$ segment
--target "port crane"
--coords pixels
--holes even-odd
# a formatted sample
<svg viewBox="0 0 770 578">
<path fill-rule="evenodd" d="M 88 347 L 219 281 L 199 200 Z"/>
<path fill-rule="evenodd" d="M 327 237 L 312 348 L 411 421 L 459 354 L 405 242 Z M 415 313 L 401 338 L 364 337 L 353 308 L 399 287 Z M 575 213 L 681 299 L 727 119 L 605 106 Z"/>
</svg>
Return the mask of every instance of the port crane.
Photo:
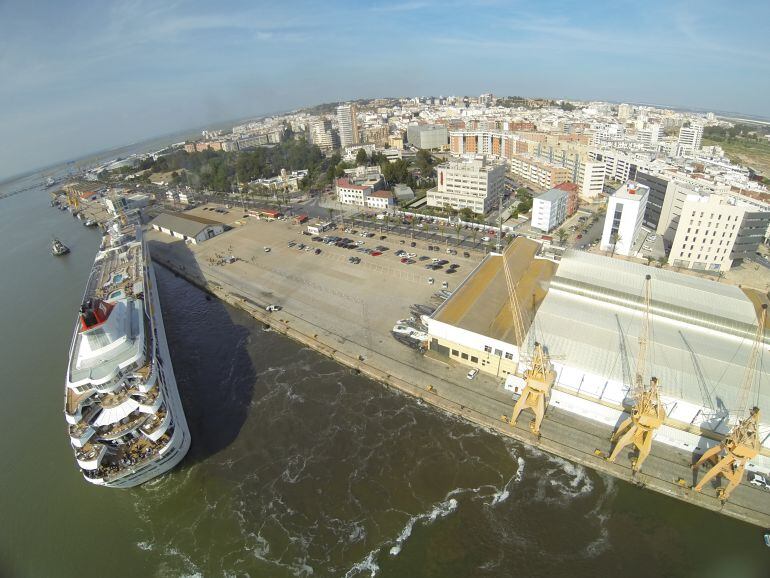
<svg viewBox="0 0 770 578">
<path fill-rule="evenodd" d="M 644 294 L 644 310 L 641 329 L 638 341 L 639 345 L 633 389 L 633 396 L 634 404 L 629 417 L 621 423 L 611 437 L 611 441 L 616 445 L 607 460 L 613 463 L 621 451 L 629 444 L 633 444 L 638 452 L 638 456 L 632 463 L 632 469 L 634 473 L 639 471 L 650 452 L 655 431 L 663 422 L 665 418 L 665 409 L 660 398 L 660 388 L 656 377 L 651 377 L 648 386 L 644 382 L 650 336 L 651 277 L 648 273 L 645 279 Z"/>
<path fill-rule="evenodd" d="M 544 417 L 548 399 L 556 374 L 551 365 L 549 357 L 542 344 L 535 342 L 530 367 L 524 371 L 525 386 L 513 409 L 510 425 L 515 425 L 523 409 L 530 409 L 534 414 L 534 418 L 530 424 L 530 428 L 535 435 L 540 436 L 540 426 Z M 501 254 L 509 297 L 509 301 L 520 358 L 525 345 L 524 322 L 523 314 L 519 305 L 514 284 L 505 254 Z"/>
<path fill-rule="evenodd" d="M 717 489 L 717 496 L 722 503 L 726 502 L 733 491 L 742 481 L 746 464 L 759 453 L 761 444 L 759 433 L 760 409 L 756 407 L 748 408 L 749 397 L 756 375 L 757 367 L 763 345 L 767 312 L 767 303 L 762 305 L 756 333 L 742 382 L 736 407 L 738 415 L 749 415 L 740 419 L 725 437 L 720 444 L 707 450 L 692 467 L 696 470 L 706 463 L 711 465 L 709 470 L 693 489 L 699 493 L 708 481 L 716 477 L 723 476 L 728 482 L 727 487 Z"/>
</svg>

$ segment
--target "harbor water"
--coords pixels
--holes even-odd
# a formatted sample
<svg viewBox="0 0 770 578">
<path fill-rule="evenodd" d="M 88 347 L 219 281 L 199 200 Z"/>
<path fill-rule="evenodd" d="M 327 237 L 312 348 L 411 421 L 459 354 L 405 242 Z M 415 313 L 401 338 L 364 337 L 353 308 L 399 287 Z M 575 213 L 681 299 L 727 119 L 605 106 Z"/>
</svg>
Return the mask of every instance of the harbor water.
<svg viewBox="0 0 770 578">
<path fill-rule="evenodd" d="M 42 186 L 0 201 L 0 367 L 2 371 L 0 501 L 0 577 L 148 576 L 257 577 L 531 577 L 648 576 L 765 577 L 770 575 L 770 550 L 763 545 L 762 530 L 604 476 L 480 429 L 355 374 L 263 327 L 241 311 L 226 306 L 159 267 L 158 280 L 170 349 L 193 441 L 188 457 L 172 472 L 136 489 L 114 490 L 87 485 L 75 467 L 62 412 L 67 355 L 76 312 L 101 234 L 51 206 Z M 40 174 L 0 185 L 0 194 L 42 182 Z M 57 259 L 50 254 L 51 236 L 57 236 L 73 251 Z"/>
</svg>

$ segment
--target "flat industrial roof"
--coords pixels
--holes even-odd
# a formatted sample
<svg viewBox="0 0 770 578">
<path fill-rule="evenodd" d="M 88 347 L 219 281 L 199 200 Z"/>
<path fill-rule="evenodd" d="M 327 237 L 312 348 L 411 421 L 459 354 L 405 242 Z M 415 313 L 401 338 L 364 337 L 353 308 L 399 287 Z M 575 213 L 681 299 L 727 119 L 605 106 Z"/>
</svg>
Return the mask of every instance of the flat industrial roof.
<svg viewBox="0 0 770 578">
<path fill-rule="evenodd" d="M 528 330 L 533 314 L 545 296 L 548 282 L 556 269 L 556 263 L 542 259 L 534 259 L 540 244 L 519 236 L 505 249 L 504 254 L 489 254 L 434 315 L 435 320 L 452 325 L 505 342 L 518 345 L 513 324 L 508 291 L 502 259 L 507 259 L 510 273 L 516 287 L 515 291 L 520 307 L 524 313 L 524 334 Z"/>
<path fill-rule="evenodd" d="M 739 394 L 757 325 L 757 295 L 748 296 L 738 287 L 630 262 L 568 249 L 564 254 L 545 298 L 539 308 L 527 339 L 541 341 L 557 362 L 610 380 L 629 384 L 634 373 L 642 321 L 645 275 L 651 275 L 652 316 L 647 377 L 658 376 L 663 394 L 690 402 L 696 405 L 736 411 Z M 770 388 L 767 383 L 768 349 L 766 345 L 761 351 L 756 378 L 748 397 L 748 402 L 770 412 Z"/>
</svg>

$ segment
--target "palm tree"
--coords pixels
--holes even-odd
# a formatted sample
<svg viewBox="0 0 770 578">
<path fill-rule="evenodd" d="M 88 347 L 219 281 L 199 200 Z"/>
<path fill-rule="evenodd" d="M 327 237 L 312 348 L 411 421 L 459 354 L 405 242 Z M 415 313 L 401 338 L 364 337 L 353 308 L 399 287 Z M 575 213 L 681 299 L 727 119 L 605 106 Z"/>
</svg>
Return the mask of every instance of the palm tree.
<svg viewBox="0 0 770 578">
<path fill-rule="evenodd" d="M 460 234 L 462 229 L 462 225 L 459 223 L 458 222 L 455 226 L 456 233 L 457 237 L 457 244 L 459 247 L 460 241 Z"/>
<path fill-rule="evenodd" d="M 568 234 L 563 228 L 559 228 L 556 233 L 560 243 L 563 247 L 568 236 Z"/>
</svg>

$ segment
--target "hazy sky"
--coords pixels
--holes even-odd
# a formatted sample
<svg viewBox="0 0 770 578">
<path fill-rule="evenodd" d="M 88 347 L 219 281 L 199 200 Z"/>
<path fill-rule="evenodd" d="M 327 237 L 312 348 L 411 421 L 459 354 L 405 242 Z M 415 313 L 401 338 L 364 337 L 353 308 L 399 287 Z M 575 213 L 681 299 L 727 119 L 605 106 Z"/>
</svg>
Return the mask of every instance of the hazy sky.
<svg viewBox="0 0 770 578">
<path fill-rule="evenodd" d="M 379 96 L 422 95 L 501 94 L 662 103 L 770 116 L 770 2 L 677 1 L 444 1 L 336 2 L 156 1 L 0 0 L 0 178 L 109 147 L 216 121 L 330 101 Z"/>
</svg>

